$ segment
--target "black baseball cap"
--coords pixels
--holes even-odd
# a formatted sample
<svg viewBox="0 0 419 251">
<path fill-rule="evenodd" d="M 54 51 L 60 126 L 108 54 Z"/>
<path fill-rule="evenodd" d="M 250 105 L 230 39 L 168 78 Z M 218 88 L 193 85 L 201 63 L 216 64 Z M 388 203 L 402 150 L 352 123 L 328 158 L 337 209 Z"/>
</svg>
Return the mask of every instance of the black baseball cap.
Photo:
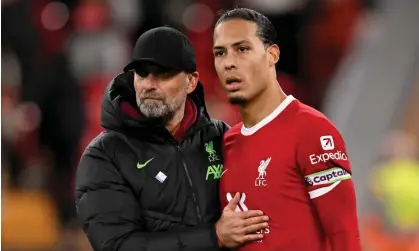
<svg viewBox="0 0 419 251">
<path fill-rule="evenodd" d="M 138 38 L 133 51 L 132 61 L 123 68 L 124 72 L 134 69 L 138 65 L 144 62 L 150 62 L 170 70 L 181 71 L 188 72 L 188 73 L 196 71 L 196 61 L 194 49 L 189 39 L 181 32 L 173 28 L 166 26 L 151 29 L 145 32 Z"/>
</svg>

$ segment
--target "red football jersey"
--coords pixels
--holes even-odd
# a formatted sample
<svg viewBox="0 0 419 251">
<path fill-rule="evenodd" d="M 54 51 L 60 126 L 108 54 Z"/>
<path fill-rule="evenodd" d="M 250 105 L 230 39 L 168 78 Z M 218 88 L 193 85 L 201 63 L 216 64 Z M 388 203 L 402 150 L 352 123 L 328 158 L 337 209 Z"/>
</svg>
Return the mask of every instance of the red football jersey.
<svg viewBox="0 0 419 251">
<path fill-rule="evenodd" d="M 262 231 L 265 238 L 259 242 L 249 243 L 238 249 L 244 251 L 307 251 L 356 251 L 360 250 L 360 245 L 356 212 L 355 194 L 351 177 L 351 170 L 343 139 L 331 122 L 319 112 L 303 104 L 289 95 L 272 113 L 252 128 L 245 128 L 242 122 L 232 128 L 225 136 L 223 149 L 224 161 L 224 169 L 220 185 L 220 195 L 222 206 L 226 206 L 236 192 L 241 192 L 241 198 L 237 210 L 261 209 L 270 219 L 268 228 Z"/>
</svg>

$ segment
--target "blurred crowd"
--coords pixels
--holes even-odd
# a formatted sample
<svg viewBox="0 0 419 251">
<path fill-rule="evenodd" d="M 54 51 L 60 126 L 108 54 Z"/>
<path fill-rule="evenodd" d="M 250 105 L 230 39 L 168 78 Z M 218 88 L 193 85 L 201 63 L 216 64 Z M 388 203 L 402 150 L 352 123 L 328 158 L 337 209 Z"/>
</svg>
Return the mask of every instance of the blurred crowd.
<svg viewBox="0 0 419 251">
<path fill-rule="evenodd" d="M 130 59 L 132 48 L 138 36 L 146 30 L 163 25 L 169 25 L 182 31 L 190 38 L 196 49 L 198 70 L 205 89 L 206 101 L 210 115 L 233 125 L 239 121 L 237 110 L 229 104 L 219 85 L 213 64 L 212 45 L 213 25 L 219 10 L 232 8 L 236 6 L 253 8 L 267 15 L 276 27 L 278 34 L 277 44 L 281 47 L 281 57 L 278 67 L 278 81 L 286 92 L 315 108 L 324 111 L 325 102 L 336 74 L 344 62 L 349 58 L 357 40 L 365 31 L 363 26 L 366 19 L 377 14 L 386 1 L 370 0 L 129 0 L 2 0 L 1 5 L 1 108 L 2 245 L 5 250 L 91 250 L 75 217 L 73 179 L 80 155 L 86 146 L 100 131 L 100 105 L 104 89 L 111 79 L 116 76 Z M 360 189 L 357 194 L 371 193 L 370 210 L 360 212 L 361 238 L 366 251 L 419 251 L 419 59 L 410 65 L 414 70 L 404 98 L 397 103 L 400 113 L 393 127 L 381 136 L 381 141 L 372 152 L 375 165 L 371 167 L 363 166 L 361 175 L 368 177 L 368 190 Z M 379 89 L 373 95 L 380 95 Z"/>
</svg>

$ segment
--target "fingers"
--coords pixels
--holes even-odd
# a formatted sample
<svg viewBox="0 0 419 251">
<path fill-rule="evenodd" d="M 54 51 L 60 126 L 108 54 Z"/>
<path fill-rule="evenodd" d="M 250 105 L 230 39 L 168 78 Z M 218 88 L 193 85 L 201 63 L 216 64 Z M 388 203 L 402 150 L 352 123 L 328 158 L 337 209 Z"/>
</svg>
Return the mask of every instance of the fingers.
<svg viewBox="0 0 419 251">
<path fill-rule="evenodd" d="M 262 223 L 250 225 L 244 228 L 244 233 L 248 234 L 252 233 L 253 234 L 259 231 L 268 227 L 268 223 L 264 222 Z"/>
<path fill-rule="evenodd" d="M 238 213 L 240 214 L 242 219 L 246 219 L 255 217 L 260 216 L 264 215 L 263 214 L 263 212 L 259 210 L 252 210 L 248 211 L 240 212 Z"/>
<path fill-rule="evenodd" d="M 240 242 L 243 244 L 248 242 L 257 241 L 263 239 L 263 235 L 261 234 L 249 234 L 244 236 L 242 241 Z"/>
<path fill-rule="evenodd" d="M 244 224 L 246 226 L 248 226 L 261 223 L 267 222 L 269 219 L 269 217 L 267 216 L 256 216 L 258 217 L 254 217 L 245 219 Z"/>
<path fill-rule="evenodd" d="M 224 209 L 228 209 L 234 211 L 236 208 L 239 202 L 240 198 L 240 193 L 237 192 L 233 198 L 231 200 L 225 207 Z"/>
<path fill-rule="evenodd" d="M 252 210 L 254 211 L 240 212 L 228 211 L 224 211 L 220 219 L 216 224 L 216 231 L 217 237 L 219 241 L 222 245 L 230 248 L 238 246 L 248 242 L 257 241 L 263 238 L 262 230 L 268 228 L 268 223 L 269 217 L 265 215 L 259 210 Z"/>
</svg>

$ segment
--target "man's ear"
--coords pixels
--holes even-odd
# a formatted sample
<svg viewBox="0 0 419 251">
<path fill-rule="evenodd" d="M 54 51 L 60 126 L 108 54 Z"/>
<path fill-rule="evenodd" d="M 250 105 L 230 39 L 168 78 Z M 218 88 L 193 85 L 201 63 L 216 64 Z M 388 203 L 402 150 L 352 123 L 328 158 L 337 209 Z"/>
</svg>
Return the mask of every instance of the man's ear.
<svg viewBox="0 0 419 251">
<path fill-rule="evenodd" d="M 280 58 L 280 48 L 275 44 L 272 45 L 267 48 L 267 50 L 269 59 L 269 65 L 276 65 L 278 62 Z"/>
<path fill-rule="evenodd" d="M 188 76 L 188 80 L 187 93 L 189 94 L 193 92 L 195 90 L 198 83 L 199 78 L 199 74 L 196 70 L 195 72 L 189 73 Z"/>
</svg>

